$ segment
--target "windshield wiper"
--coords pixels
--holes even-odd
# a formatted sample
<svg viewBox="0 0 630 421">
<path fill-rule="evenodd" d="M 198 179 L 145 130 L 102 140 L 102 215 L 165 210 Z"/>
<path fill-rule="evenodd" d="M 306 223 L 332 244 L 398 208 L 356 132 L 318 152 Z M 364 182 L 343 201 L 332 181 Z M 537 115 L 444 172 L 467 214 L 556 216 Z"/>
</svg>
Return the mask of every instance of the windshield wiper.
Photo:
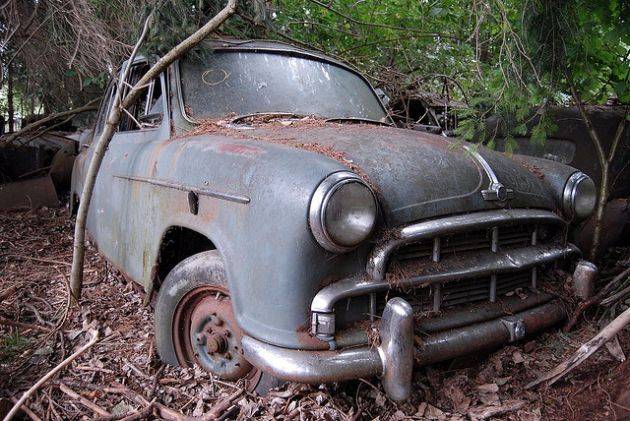
<svg viewBox="0 0 630 421">
<path fill-rule="evenodd" d="M 314 115 L 309 115 L 286 112 L 259 112 L 257 113 L 253 113 L 235 116 L 229 122 L 229 124 L 235 124 L 244 120 L 262 118 L 271 122 L 274 118 L 285 120 L 311 118 L 318 118 Z M 391 123 L 370 119 L 358 117 L 335 117 L 333 118 L 328 118 L 323 121 L 328 122 L 351 123 L 365 123 L 392 127 L 394 125 Z"/>
<path fill-rule="evenodd" d="M 299 119 L 304 118 L 309 116 L 303 114 L 299 114 L 286 112 L 260 112 L 258 113 L 253 113 L 235 116 L 230 120 L 230 124 L 234 124 L 243 120 L 260 118 L 261 117 L 272 119 L 273 117 L 277 117 L 281 119 L 293 119 L 291 118 Z"/>
</svg>

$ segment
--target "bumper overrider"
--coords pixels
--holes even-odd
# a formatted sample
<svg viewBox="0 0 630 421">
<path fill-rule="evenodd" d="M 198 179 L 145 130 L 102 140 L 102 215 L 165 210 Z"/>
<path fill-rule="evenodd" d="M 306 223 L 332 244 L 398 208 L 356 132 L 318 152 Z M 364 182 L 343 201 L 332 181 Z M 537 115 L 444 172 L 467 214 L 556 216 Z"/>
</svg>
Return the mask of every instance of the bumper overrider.
<svg viewBox="0 0 630 421">
<path fill-rule="evenodd" d="M 537 267 L 557 260 L 578 255 L 580 250 L 571 244 L 538 244 L 535 230 L 529 245 L 500 251 L 496 227 L 512 224 L 564 226 L 564 221 L 549 211 L 521 209 L 480 212 L 474 214 L 454 216 L 407 226 L 392 233 L 372 251 L 365 272 L 340 280 L 321 289 L 312 300 L 312 334 L 329 343 L 330 351 L 300 350 L 283 348 L 246 336 L 241 340 L 245 356 L 253 365 L 281 379 L 305 383 L 323 383 L 375 376 L 380 376 L 387 395 L 397 401 L 406 399 L 411 393 L 413 363 L 423 365 L 497 347 L 551 327 L 567 317 L 563 308 L 548 294 L 538 292 L 525 299 L 510 297 L 498 301 L 496 284 L 499 274 L 527 270 L 531 272 L 531 285 L 536 291 Z M 394 252 L 406 244 L 434 240 L 432 260 L 435 265 L 421 265 L 420 269 L 406 271 L 406 277 L 397 281 L 396 288 L 411 289 L 430 286 L 434 288 L 433 298 L 439 300 L 439 286 L 446 282 L 468 280 L 487 277 L 490 283 L 488 303 L 476 306 L 474 311 L 452 310 L 439 317 L 415 320 L 412 305 L 400 296 L 387 301 L 379 323 L 380 344 L 368 344 L 367 335 L 349 335 L 335 331 L 335 305 L 342 299 L 368 295 L 370 299 L 370 315 L 376 320 L 376 294 L 390 290 L 392 286 L 386 278 L 389 260 Z M 463 258 L 440 258 L 440 239 L 443 235 L 489 228 L 492 238 L 490 251 L 480 250 Z M 422 347 L 416 347 L 418 332 L 423 332 Z"/>
</svg>

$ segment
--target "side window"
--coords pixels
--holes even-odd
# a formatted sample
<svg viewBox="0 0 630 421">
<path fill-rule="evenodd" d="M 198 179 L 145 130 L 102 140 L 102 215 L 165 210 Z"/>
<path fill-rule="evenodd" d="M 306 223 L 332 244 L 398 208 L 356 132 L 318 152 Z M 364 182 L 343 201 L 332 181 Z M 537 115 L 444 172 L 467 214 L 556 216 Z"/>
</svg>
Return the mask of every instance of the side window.
<svg viewBox="0 0 630 421">
<path fill-rule="evenodd" d="M 137 101 L 128 108 L 128 112 L 124 112 L 121 118 L 119 126 L 119 131 L 124 131 L 139 130 L 158 127 L 162 121 L 163 111 L 162 93 L 160 77 L 154 79 L 144 87 Z M 149 69 L 148 64 L 142 63 L 134 66 L 131 70 L 125 90 L 127 92 L 134 86 Z"/>
<path fill-rule="evenodd" d="M 102 132 L 106 122 L 110 107 L 114 97 L 117 88 L 115 80 L 109 82 L 109 86 L 102 100 L 101 106 L 97 122 L 95 128 L 94 136 L 97 136 Z"/>
</svg>

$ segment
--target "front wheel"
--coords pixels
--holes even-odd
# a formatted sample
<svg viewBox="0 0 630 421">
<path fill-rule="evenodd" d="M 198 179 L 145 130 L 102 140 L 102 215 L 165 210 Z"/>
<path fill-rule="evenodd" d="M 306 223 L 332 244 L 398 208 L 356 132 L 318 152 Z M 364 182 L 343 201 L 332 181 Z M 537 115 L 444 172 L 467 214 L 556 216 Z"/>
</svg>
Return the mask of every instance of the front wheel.
<svg viewBox="0 0 630 421">
<path fill-rule="evenodd" d="M 160 289 L 155 310 L 155 326 L 157 350 L 162 360 L 172 365 L 180 365 L 185 367 L 198 366 L 222 379 L 233 380 L 244 378 L 248 379 L 251 387 L 256 387 L 260 380 L 261 372 L 253 367 L 244 357 L 241 345 L 242 332 L 234 317 L 222 259 L 217 251 L 208 251 L 194 255 L 182 261 L 169 273 Z"/>
</svg>

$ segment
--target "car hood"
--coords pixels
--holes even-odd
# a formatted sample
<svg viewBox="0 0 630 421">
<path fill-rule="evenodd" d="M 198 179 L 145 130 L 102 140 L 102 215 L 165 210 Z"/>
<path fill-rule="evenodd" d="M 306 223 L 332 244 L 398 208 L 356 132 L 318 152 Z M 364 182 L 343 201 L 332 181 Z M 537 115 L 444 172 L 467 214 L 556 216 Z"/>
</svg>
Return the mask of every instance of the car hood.
<svg viewBox="0 0 630 421">
<path fill-rule="evenodd" d="M 364 124 L 341 124 L 323 123 L 319 125 L 298 125 L 294 127 L 260 126 L 253 129 L 240 131 L 246 138 L 283 144 L 322 154 L 340 162 L 366 179 L 377 194 L 387 225 L 394 226 L 422 219 L 444 215 L 505 207 L 518 208 L 522 207 L 551 209 L 555 208 L 554 201 L 540 178 L 521 164 L 502 154 L 483 148 L 477 150 L 479 157 L 472 152 L 476 150 L 472 144 L 421 132 Z M 503 185 L 513 191 L 513 197 L 505 203 L 484 200 L 481 191 L 489 188 L 490 179 L 480 160 L 485 161 Z"/>
</svg>

